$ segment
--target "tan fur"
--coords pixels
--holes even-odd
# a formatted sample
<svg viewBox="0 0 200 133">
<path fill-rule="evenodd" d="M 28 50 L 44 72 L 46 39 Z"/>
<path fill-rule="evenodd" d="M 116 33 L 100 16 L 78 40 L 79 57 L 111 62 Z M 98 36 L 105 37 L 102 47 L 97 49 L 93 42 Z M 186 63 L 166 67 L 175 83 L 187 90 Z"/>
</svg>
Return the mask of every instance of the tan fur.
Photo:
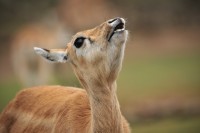
<svg viewBox="0 0 200 133">
<path fill-rule="evenodd" d="M 130 133 L 129 125 L 121 113 L 119 104 L 116 93 L 116 82 L 117 76 L 121 68 L 125 44 L 127 37 L 127 31 L 117 33 L 112 37 L 111 42 L 107 40 L 108 33 L 111 32 L 112 27 L 107 21 L 93 29 L 77 33 L 69 44 L 68 44 L 66 49 L 62 49 L 46 50 L 38 48 L 35 49 L 37 53 L 49 60 L 51 57 L 51 61 L 61 61 L 65 62 L 63 54 L 66 52 L 67 60 L 72 66 L 76 74 L 84 89 L 70 87 L 54 86 L 45 86 L 30 88 L 21 91 L 8 105 L 2 113 L 0 119 L 0 133 Z M 76 48 L 73 46 L 75 38 L 82 36 L 86 38 L 81 48 Z M 123 20 L 122 18 L 117 20 Z"/>
</svg>

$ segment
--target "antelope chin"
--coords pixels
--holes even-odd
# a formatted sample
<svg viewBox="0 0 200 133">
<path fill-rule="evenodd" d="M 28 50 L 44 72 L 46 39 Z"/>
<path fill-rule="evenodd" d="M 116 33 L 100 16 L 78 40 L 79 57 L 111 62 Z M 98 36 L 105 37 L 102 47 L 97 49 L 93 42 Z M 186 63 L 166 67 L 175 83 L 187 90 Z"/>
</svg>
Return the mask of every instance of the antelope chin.
<svg viewBox="0 0 200 133">
<path fill-rule="evenodd" d="M 117 19 L 110 20 L 109 19 L 108 24 L 112 27 L 108 35 L 108 41 L 110 41 L 114 34 L 119 34 L 124 32 L 125 30 L 125 20 L 122 18 L 115 18 Z"/>
</svg>

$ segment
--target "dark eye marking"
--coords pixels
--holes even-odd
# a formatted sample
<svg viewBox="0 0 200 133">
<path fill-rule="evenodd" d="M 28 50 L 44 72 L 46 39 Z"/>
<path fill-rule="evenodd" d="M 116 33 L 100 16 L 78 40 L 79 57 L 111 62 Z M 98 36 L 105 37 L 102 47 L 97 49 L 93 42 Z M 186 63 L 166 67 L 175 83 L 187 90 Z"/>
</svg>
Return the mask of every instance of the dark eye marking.
<svg viewBox="0 0 200 133">
<path fill-rule="evenodd" d="M 85 37 L 80 37 L 76 38 L 76 40 L 74 41 L 74 45 L 76 48 L 80 48 L 83 44 L 85 39 Z"/>
</svg>

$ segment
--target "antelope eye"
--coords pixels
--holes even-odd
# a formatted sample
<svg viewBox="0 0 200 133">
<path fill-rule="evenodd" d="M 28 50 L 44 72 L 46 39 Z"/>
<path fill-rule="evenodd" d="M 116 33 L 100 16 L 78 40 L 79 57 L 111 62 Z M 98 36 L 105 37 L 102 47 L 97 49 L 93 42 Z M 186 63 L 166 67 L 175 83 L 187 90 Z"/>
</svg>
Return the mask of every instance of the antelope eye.
<svg viewBox="0 0 200 133">
<path fill-rule="evenodd" d="M 83 44 L 85 39 L 84 37 L 79 37 L 75 40 L 74 45 L 76 48 L 80 48 Z"/>
</svg>

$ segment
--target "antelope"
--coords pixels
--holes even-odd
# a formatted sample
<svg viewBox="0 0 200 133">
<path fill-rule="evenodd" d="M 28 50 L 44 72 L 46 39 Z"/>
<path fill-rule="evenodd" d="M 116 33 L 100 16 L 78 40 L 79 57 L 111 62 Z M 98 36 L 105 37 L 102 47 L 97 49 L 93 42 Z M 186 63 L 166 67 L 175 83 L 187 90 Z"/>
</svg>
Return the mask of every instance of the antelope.
<svg viewBox="0 0 200 133">
<path fill-rule="evenodd" d="M 51 15 L 51 21 L 48 16 L 47 18 L 46 16 L 45 20 L 40 20 L 39 22 L 35 23 L 28 24 L 19 29 L 14 36 L 11 45 L 12 45 L 11 50 L 11 59 L 13 67 L 13 69 L 22 86 L 27 87 L 38 85 L 46 84 L 50 83 L 53 71 L 54 73 L 55 71 L 55 65 L 47 65 L 47 63 L 42 61 L 37 57 L 35 55 L 32 51 L 32 49 L 36 43 L 39 47 L 43 45 L 47 47 L 52 48 L 56 46 L 63 46 L 63 44 L 69 37 L 67 36 L 71 33 L 69 32 L 65 32 L 63 24 L 59 23 L 55 15 Z"/>
<path fill-rule="evenodd" d="M 7 106 L 2 113 L 0 119 L 0 133 L 130 133 L 129 124 L 123 116 L 120 110 L 120 106 L 117 98 L 116 91 L 117 88 L 116 81 L 118 74 L 121 69 L 128 32 L 125 28 L 125 20 L 122 18 L 113 18 L 92 29 L 80 32 L 73 36 L 71 40 L 64 49 L 47 49 L 34 47 L 35 52 L 48 61 L 57 63 L 62 62 L 62 63 L 69 62 L 84 89 L 79 88 L 59 86 L 42 86 L 30 88 L 22 90 L 16 96 Z"/>
</svg>

